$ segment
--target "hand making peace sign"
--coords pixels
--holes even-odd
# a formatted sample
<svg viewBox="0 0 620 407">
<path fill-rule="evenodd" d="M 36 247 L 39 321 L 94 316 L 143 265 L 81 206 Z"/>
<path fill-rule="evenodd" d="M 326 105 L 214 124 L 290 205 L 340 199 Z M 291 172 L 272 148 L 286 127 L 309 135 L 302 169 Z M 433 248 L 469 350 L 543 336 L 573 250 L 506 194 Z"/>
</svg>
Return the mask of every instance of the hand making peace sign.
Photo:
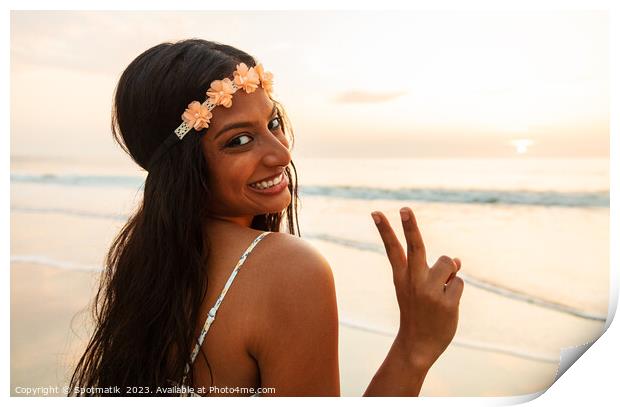
<svg viewBox="0 0 620 407">
<path fill-rule="evenodd" d="M 459 303 L 464 287 L 463 280 L 455 275 L 461 267 L 461 260 L 442 255 L 431 268 L 427 265 L 425 246 L 413 212 L 409 207 L 400 210 L 403 228 L 407 244 L 406 254 L 386 217 L 380 212 L 373 212 L 372 216 L 383 241 L 387 255 L 393 270 L 393 278 L 400 311 L 400 328 L 396 339 L 408 350 L 412 361 L 421 366 L 430 367 L 447 347 L 453 338 L 457 329 Z"/>
</svg>

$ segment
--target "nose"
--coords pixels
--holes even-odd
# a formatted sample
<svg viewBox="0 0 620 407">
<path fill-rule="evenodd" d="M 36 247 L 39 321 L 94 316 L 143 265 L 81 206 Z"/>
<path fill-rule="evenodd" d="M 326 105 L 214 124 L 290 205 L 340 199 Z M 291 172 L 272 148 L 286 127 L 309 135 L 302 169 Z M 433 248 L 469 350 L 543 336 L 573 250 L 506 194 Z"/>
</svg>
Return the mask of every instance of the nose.
<svg viewBox="0 0 620 407">
<path fill-rule="evenodd" d="M 263 147 L 264 152 L 262 157 L 263 165 L 270 167 L 281 166 L 286 167 L 291 161 L 291 154 L 290 152 L 288 138 L 283 135 L 279 137 L 268 131 L 267 131 L 262 139 L 265 140 Z"/>
</svg>

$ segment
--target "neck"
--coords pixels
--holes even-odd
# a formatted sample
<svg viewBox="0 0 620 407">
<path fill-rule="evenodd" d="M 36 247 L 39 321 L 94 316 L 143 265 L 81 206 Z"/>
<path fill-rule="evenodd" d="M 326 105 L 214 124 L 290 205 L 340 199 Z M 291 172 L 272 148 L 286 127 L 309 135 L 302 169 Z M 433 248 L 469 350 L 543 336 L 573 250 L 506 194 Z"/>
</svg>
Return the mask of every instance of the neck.
<svg viewBox="0 0 620 407">
<path fill-rule="evenodd" d="M 218 225 L 225 226 L 240 226 L 246 228 L 250 228 L 253 220 L 253 216 L 248 216 L 232 217 L 213 215 L 209 215 L 207 222 L 212 226 Z"/>
</svg>

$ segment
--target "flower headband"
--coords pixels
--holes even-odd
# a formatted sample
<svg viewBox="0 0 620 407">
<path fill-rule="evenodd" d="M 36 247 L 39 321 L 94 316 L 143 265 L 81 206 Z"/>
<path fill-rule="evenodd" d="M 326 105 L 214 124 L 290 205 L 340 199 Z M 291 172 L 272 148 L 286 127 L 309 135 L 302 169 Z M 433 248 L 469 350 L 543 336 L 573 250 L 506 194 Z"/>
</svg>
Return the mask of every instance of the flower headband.
<svg viewBox="0 0 620 407">
<path fill-rule="evenodd" d="M 150 169 L 153 163 L 158 160 L 161 155 L 177 142 L 183 139 L 186 134 L 193 128 L 197 131 L 207 129 L 213 116 L 211 112 L 214 108 L 221 105 L 229 109 L 232 105 L 232 96 L 238 89 L 242 89 L 247 93 L 253 93 L 260 85 L 267 93 L 271 98 L 273 89 L 273 73 L 266 71 L 265 72 L 261 63 L 249 68 L 245 63 L 241 63 L 236 66 L 236 69 L 233 74 L 234 79 L 226 78 L 211 82 L 210 86 L 206 93 L 207 99 L 202 103 L 196 101 L 192 101 L 185 110 L 181 117 L 183 122 L 174 130 L 174 133 L 167 137 L 154 153 L 147 168 Z"/>
</svg>

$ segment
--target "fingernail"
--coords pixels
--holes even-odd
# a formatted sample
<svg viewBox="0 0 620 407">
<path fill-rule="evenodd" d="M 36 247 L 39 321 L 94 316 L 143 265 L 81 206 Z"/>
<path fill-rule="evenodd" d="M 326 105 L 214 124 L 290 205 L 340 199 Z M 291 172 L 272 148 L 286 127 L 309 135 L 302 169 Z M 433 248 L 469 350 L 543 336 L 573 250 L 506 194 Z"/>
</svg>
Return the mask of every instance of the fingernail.
<svg viewBox="0 0 620 407">
<path fill-rule="evenodd" d="M 381 222 L 381 218 L 377 214 L 373 212 L 372 214 L 371 212 L 371 215 L 375 223 L 375 224 L 379 224 Z"/>
<path fill-rule="evenodd" d="M 400 211 L 401 218 L 404 222 L 405 221 L 409 220 L 409 211 L 405 208 L 401 208 Z"/>
</svg>

